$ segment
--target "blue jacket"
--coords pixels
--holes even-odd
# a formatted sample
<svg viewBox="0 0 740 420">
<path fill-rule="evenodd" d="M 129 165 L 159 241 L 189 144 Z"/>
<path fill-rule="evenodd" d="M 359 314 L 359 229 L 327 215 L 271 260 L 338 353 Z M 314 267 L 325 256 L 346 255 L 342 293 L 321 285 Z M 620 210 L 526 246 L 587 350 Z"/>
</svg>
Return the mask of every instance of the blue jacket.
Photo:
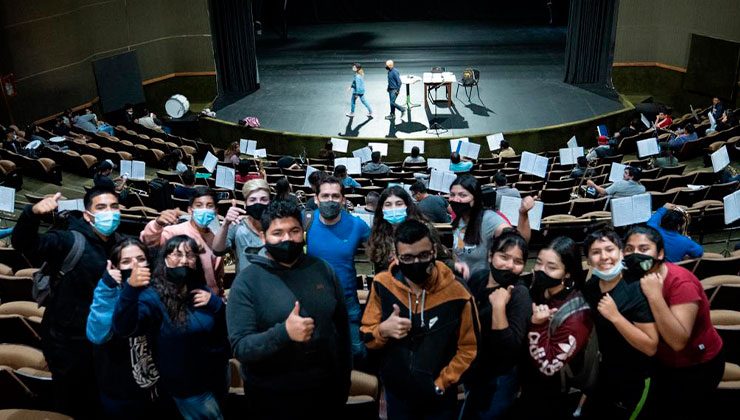
<svg viewBox="0 0 740 420">
<path fill-rule="evenodd" d="M 352 84 L 353 94 L 360 95 L 364 94 L 365 92 L 365 83 L 363 77 L 358 74 L 355 74 L 354 79 Z"/>
<path fill-rule="evenodd" d="M 183 326 L 178 326 L 170 320 L 168 313 L 157 292 L 151 287 L 135 288 L 124 282 L 113 316 L 113 328 L 117 334 L 128 337 L 137 336 L 149 333 L 154 342 L 154 360 L 160 372 L 160 380 L 165 390 L 175 397 L 187 397 L 209 392 L 218 394 L 225 391 L 229 349 L 226 332 L 224 306 L 222 300 L 213 293 L 207 306 L 198 308 L 189 305 L 187 318 Z"/>
<path fill-rule="evenodd" d="M 394 67 L 388 73 L 388 90 L 399 90 L 402 84 L 399 71 Z"/>
<path fill-rule="evenodd" d="M 362 186 L 355 180 L 351 177 L 348 176 L 342 179 L 342 181 L 343 187 L 350 188 L 361 188 Z"/>
<path fill-rule="evenodd" d="M 692 258 L 698 258 L 702 256 L 704 251 L 701 245 L 695 242 L 690 238 L 675 231 L 666 230 L 660 226 L 660 221 L 667 211 L 666 207 L 661 207 L 652 215 L 647 224 L 657 230 L 661 235 L 664 241 L 665 255 L 666 262 L 681 262 L 686 255 Z"/>
</svg>

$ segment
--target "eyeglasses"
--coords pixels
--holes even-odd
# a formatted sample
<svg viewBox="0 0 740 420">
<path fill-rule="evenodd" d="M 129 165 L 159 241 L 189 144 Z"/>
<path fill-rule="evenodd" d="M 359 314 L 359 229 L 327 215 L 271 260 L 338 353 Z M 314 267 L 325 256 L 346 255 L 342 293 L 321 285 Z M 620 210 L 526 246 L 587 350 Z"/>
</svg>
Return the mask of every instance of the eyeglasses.
<svg viewBox="0 0 740 420">
<path fill-rule="evenodd" d="M 399 262 L 406 264 L 410 264 L 416 262 L 416 261 L 421 262 L 428 262 L 432 260 L 434 256 L 434 251 L 424 251 L 420 253 L 415 255 L 405 254 L 398 256 Z"/>
<path fill-rule="evenodd" d="M 173 259 L 171 260 L 181 260 L 184 258 L 188 261 L 194 261 L 197 259 L 197 255 L 194 253 L 190 252 L 185 254 L 179 251 L 175 251 L 170 254 L 166 257 Z"/>
</svg>

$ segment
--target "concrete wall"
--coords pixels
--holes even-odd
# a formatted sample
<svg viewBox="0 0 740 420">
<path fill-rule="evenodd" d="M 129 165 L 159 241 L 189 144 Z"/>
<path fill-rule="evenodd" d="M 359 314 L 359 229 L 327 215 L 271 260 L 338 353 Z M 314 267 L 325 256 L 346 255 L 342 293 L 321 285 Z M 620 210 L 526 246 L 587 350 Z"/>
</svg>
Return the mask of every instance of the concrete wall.
<svg viewBox="0 0 740 420">
<path fill-rule="evenodd" d="M 0 63 L 0 72 L 16 74 L 18 96 L 11 100 L 11 109 L 16 120 L 21 124 L 91 100 L 98 95 L 91 62 L 97 59 L 132 50 L 137 52 L 141 74 L 144 80 L 178 72 L 214 71 L 214 66 L 207 5 L 207 0 L 34 0 L 26 1 L 0 0 Z"/>
</svg>

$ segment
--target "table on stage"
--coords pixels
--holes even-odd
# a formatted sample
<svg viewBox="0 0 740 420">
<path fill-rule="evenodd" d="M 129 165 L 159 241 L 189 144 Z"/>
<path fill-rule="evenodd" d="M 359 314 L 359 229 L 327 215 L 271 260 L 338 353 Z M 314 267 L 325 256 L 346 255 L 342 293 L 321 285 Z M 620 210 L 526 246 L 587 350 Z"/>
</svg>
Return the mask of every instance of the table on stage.
<svg viewBox="0 0 740 420">
<path fill-rule="evenodd" d="M 434 73 L 427 72 L 423 73 L 424 93 L 425 106 L 428 106 L 428 97 L 430 89 L 434 88 L 435 90 L 442 85 L 445 85 L 446 89 L 448 106 L 452 107 L 452 84 L 457 82 L 454 73 L 450 72 Z"/>
<path fill-rule="evenodd" d="M 411 102 L 410 93 L 410 85 L 418 82 L 422 79 L 415 75 L 402 75 L 401 80 L 402 84 L 406 85 L 406 106 L 408 111 L 413 107 L 417 107 L 421 105 L 415 104 Z"/>
</svg>

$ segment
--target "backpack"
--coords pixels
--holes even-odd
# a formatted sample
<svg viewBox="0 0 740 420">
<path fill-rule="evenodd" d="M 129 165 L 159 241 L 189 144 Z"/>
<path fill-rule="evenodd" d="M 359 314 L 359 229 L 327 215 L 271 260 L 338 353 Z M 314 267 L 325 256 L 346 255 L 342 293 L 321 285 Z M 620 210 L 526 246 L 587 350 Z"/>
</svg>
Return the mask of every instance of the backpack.
<svg viewBox="0 0 740 420">
<path fill-rule="evenodd" d="M 561 391 L 566 392 L 571 388 L 575 388 L 585 392 L 592 389 L 596 382 L 598 376 L 599 364 L 601 360 L 601 355 L 599 351 L 598 342 L 595 329 L 592 329 L 586 347 L 582 350 L 580 355 L 567 364 L 560 370 L 561 384 Z M 582 296 L 577 296 L 567 302 L 554 313 L 549 326 L 549 334 L 552 335 L 559 326 L 563 324 L 568 317 L 578 312 L 589 309 L 589 306 Z"/>
<path fill-rule="evenodd" d="M 72 247 L 66 256 L 59 271 L 55 273 L 51 272 L 48 262 L 44 262 L 39 270 L 32 275 L 32 296 L 37 303 L 39 307 L 46 306 L 46 302 L 53 293 L 53 290 L 61 278 L 74 269 L 82 256 L 85 245 L 85 238 L 80 232 L 74 231 L 70 231 L 73 234 L 74 240 Z"/>
<path fill-rule="evenodd" d="M 162 211 L 166 209 L 170 209 L 174 207 L 171 196 L 173 192 L 168 180 L 160 178 L 154 178 L 149 183 L 149 203 L 151 207 L 159 211 Z"/>
</svg>

